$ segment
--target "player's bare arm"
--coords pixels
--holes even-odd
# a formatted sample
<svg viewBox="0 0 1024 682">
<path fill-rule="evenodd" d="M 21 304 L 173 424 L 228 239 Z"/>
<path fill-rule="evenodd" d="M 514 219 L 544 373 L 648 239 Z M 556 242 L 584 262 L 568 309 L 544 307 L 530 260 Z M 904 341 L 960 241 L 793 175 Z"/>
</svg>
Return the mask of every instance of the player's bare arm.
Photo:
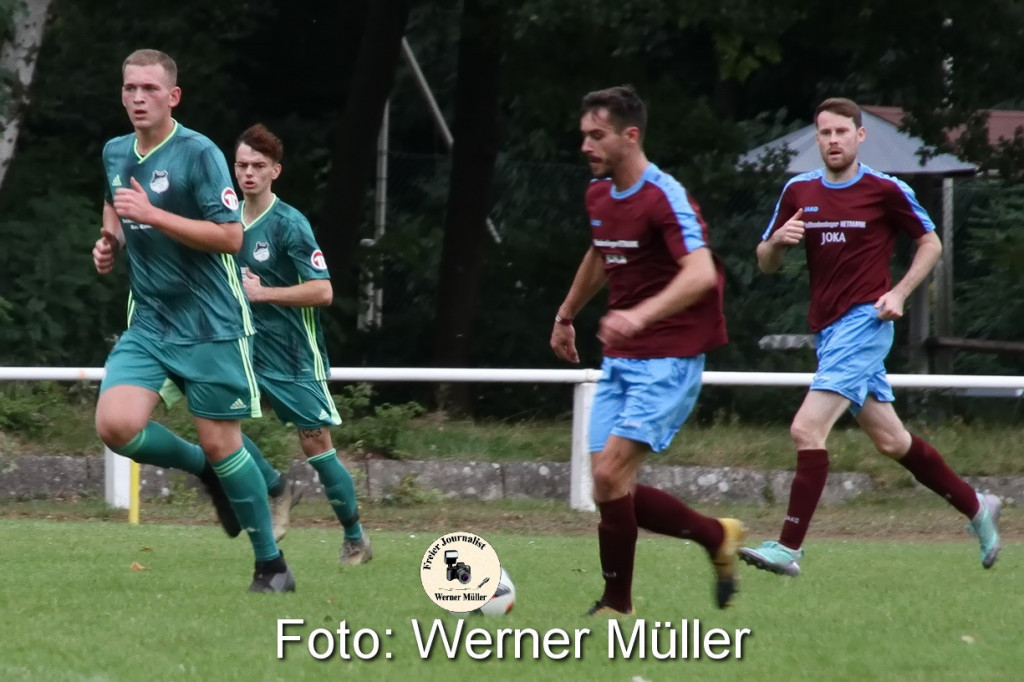
<svg viewBox="0 0 1024 682">
<path fill-rule="evenodd" d="M 113 208 L 119 217 L 142 224 L 147 224 L 191 248 L 199 251 L 234 254 L 241 248 L 243 241 L 243 231 L 240 222 L 216 223 L 211 221 L 190 219 L 169 212 L 152 205 L 146 192 L 135 179 L 131 177 L 131 188 L 118 188 L 114 196 Z"/>
<path fill-rule="evenodd" d="M 882 295 L 875 304 L 880 319 L 887 320 L 893 320 L 900 319 L 904 313 L 904 304 L 909 295 L 921 284 L 931 271 L 941 255 L 942 245 L 937 235 L 932 231 L 922 236 L 915 241 L 916 249 L 911 264 L 903 278 L 888 292 Z"/>
<path fill-rule="evenodd" d="M 100 235 L 95 244 L 92 253 L 95 268 L 99 274 L 107 274 L 112 271 L 117 253 L 123 244 L 124 238 L 119 219 L 110 204 L 104 203 Z"/>
<path fill-rule="evenodd" d="M 590 299 L 604 286 L 606 279 L 601 254 L 592 246 L 583 257 L 567 296 L 557 310 L 558 319 L 571 321 Z M 561 324 L 556 321 L 553 326 L 550 345 L 558 358 L 576 364 L 580 363 L 575 343 L 575 328 L 570 324 Z"/>
<path fill-rule="evenodd" d="M 255 303 L 268 303 L 291 307 L 322 307 L 329 306 L 333 300 L 333 290 L 330 280 L 326 279 L 311 280 L 290 286 L 282 287 L 268 287 L 263 285 L 260 278 L 249 270 L 245 268 L 242 281 L 245 292 L 250 302 Z"/>
<path fill-rule="evenodd" d="M 630 309 L 609 311 L 601 320 L 598 335 L 602 342 L 615 346 L 632 337 L 654 322 L 679 312 L 693 305 L 717 285 L 717 273 L 712 254 L 709 248 L 700 248 L 684 256 L 677 261 L 680 269 L 676 276 L 658 293 Z"/>
<path fill-rule="evenodd" d="M 791 246 L 797 245 L 803 240 L 805 227 L 805 223 L 802 218 L 803 210 L 801 207 L 790 219 L 757 246 L 756 252 L 759 266 L 763 273 L 771 274 L 777 271 L 781 266 L 787 249 Z"/>
</svg>

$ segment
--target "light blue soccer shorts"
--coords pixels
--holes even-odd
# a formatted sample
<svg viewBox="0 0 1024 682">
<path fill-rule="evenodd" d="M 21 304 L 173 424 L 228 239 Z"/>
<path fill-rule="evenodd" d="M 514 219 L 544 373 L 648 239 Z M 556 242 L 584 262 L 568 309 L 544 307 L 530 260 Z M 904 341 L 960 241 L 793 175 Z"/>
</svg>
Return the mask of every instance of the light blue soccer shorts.
<svg viewBox="0 0 1024 682">
<path fill-rule="evenodd" d="M 602 375 L 598 383 L 591 412 L 589 446 L 591 452 L 602 451 L 609 436 L 613 435 L 647 444 L 656 453 L 666 448 L 693 410 L 700 391 L 705 358 L 702 354 L 691 358 L 667 358 L 637 359 L 605 357 L 602 363 Z"/>
<path fill-rule="evenodd" d="M 873 304 L 862 304 L 852 308 L 842 317 L 816 334 L 818 367 L 809 389 L 835 392 L 849 399 L 852 403 L 850 410 L 854 415 L 858 413 L 869 393 L 880 402 L 893 402 L 894 398 L 891 385 L 888 381 L 884 363 L 893 343 L 894 329 L 893 322 L 880 320 Z"/>
</svg>

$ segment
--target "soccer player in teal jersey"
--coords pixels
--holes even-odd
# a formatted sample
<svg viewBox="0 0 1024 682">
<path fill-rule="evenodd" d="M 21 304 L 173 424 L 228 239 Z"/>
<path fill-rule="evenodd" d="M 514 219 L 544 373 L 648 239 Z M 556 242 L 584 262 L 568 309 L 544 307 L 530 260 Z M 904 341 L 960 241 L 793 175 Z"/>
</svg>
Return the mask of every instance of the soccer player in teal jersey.
<svg viewBox="0 0 1024 682">
<path fill-rule="evenodd" d="M 299 211 L 280 200 L 272 191 L 272 182 L 281 174 L 282 142 L 262 124 L 254 125 L 241 134 L 235 148 L 235 174 L 244 198 L 241 209 L 244 240 L 238 259 L 243 268 L 243 286 L 251 304 L 257 333 L 254 354 L 254 366 L 261 393 L 269 401 L 282 423 L 296 425 L 302 450 L 317 473 L 334 512 L 345 531 L 338 559 L 345 564 L 361 564 L 372 559 L 372 548 L 360 524 L 353 478 L 339 459 L 331 440 L 330 427 L 342 423 L 327 386 L 328 361 L 317 307 L 329 305 L 334 297 L 325 261 L 308 221 Z M 288 509 L 288 492 L 277 501 L 278 508 Z"/>
<path fill-rule="evenodd" d="M 130 324 L 109 355 L 96 412 L 96 430 L 108 448 L 142 463 L 178 468 L 200 476 L 211 487 L 207 461 L 241 525 L 249 535 L 257 562 L 251 592 L 294 592 L 295 580 L 274 540 L 264 478 L 242 442 L 240 418 L 259 415 L 259 395 L 252 366 L 251 335 L 255 332 L 234 254 L 243 243 L 237 201 L 223 154 L 205 137 L 180 125 L 171 115 L 181 96 L 174 60 L 158 50 L 138 50 L 123 63 L 122 101 L 135 132 L 110 140 L 102 150 L 107 186 L 100 237 L 92 253 L 98 273 L 110 273 L 117 250 L 126 248 L 131 292 Z M 195 421 L 200 447 L 182 440 L 149 418 L 160 399 L 159 391 L 169 377 L 183 386 Z"/>
</svg>

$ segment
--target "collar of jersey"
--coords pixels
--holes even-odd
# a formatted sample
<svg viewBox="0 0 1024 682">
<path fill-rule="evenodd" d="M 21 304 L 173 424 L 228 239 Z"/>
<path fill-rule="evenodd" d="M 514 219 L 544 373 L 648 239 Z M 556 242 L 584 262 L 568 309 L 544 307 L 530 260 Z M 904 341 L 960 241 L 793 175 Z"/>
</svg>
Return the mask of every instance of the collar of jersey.
<svg viewBox="0 0 1024 682">
<path fill-rule="evenodd" d="M 174 127 L 167 137 L 152 149 L 144 156 L 139 155 L 137 143 L 138 143 L 138 139 L 137 134 L 133 142 L 133 151 L 135 154 L 139 163 L 143 163 L 170 140 L 177 132 L 179 128 L 179 124 L 176 120 L 172 119 L 174 122 Z"/>
<path fill-rule="evenodd" d="M 614 199 L 624 199 L 631 196 L 640 190 L 644 183 L 653 178 L 654 174 L 659 171 L 658 167 L 653 163 L 649 163 L 647 167 L 642 174 L 640 178 L 633 186 L 621 191 L 616 190 L 613 182 L 610 188 L 610 196 Z"/>
<path fill-rule="evenodd" d="M 824 186 L 834 189 L 840 189 L 852 186 L 862 178 L 865 172 L 865 166 L 858 161 L 858 173 L 852 178 L 850 180 L 839 183 L 828 182 L 823 173 L 822 182 Z"/>
<path fill-rule="evenodd" d="M 239 212 L 242 219 L 243 230 L 247 230 L 255 225 L 274 208 L 278 200 L 278 198 L 275 193 L 271 202 L 268 206 L 258 217 L 251 222 L 253 223 L 246 224 L 244 220 L 244 208 L 245 200 L 242 201 L 239 207 Z"/>
</svg>

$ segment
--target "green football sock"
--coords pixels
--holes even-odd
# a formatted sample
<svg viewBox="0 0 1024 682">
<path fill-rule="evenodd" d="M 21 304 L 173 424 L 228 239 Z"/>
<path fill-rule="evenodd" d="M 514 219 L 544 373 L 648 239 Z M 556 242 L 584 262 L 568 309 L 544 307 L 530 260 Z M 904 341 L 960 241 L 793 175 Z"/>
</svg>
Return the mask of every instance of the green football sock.
<svg viewBox="0 0 1024 682">
<path fill-rule="evenodd" d="M 119 454 L 128 457 L 141 464 L 149 464 L 163 468 L 180 469 L 198 476 L 202 472 L 207 460 L 200 446 L 184 440 L 157 422 L 149 421 L 146 427 L 135 436 L 130 442 L 114 450 Z"/>
<path fill-rule="evenodd" d="M 212 465 L 240 523 L 249 536 L 257 562 L 273 560 L 281 554 L 274 539 L 270 509 L 267 499 L 265 481 L 253 459 L 244 446 L 226 458 Z"/>
<path fill-rule="evenodd" d="M 356 540 L 362 537 L 363 532 L 361 527 L 354 483 L 350 474 L 338 458 L 334 448 L 324 453 L 309 458 L 308 462 L 317 472 L 326 494 L 335 514 L 344 527 L 345 539 Z"/>
<path fill-rule="evenodd" d="M 264 479 L 268 493 L 272 496 L 277 497 L 284 491 L 285 480 L 281 475 L 265 457 L 262 452 L 258 447 L 244 432 L 242 435 L 242 442 L 243 446 L 249 453 L 259 469 Z"/>
</svg>

